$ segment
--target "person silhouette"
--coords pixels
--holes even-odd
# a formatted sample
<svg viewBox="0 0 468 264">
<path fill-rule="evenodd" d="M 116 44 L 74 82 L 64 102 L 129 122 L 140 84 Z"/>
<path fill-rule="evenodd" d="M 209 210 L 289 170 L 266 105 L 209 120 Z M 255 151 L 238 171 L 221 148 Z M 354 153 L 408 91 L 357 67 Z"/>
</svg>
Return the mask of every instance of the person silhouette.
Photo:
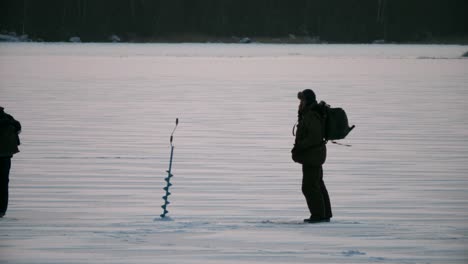
<svg viewBox="0 0 468 264">
<path fill-rule="evenodd" d="M 11 166 L 11 159 L 13 155 L 19 152 L 18 146 L 20 145 L 19 134 L 21 131 L 21 124 L 10 115 L 5 112 L 3 107 L 0 106 L 0 218 L 2 218 L 6 213 L 8 207 L 9 191 L 9 174 Z"/>
<path fill-rule="evenodd" d="M 324 113 L 317 102 L 315 94 L 312 90 L 307 89 L 298 93 L 298 98 L 300 101 L 298 113 L 298 120 L 294 146 L 292 150 L 293 160 L 301 164 L 303 177 L 302 182 L 302 192 L 306 200 L 311 216 L 303 221 L 310 223 L 329 222 L 332 217 L 332 210 L 329 195 L 323 179 L 323 170 L 322 166 L 325 162 L 327 153 L 326 144 L 324 137 Z"/>
</svg>

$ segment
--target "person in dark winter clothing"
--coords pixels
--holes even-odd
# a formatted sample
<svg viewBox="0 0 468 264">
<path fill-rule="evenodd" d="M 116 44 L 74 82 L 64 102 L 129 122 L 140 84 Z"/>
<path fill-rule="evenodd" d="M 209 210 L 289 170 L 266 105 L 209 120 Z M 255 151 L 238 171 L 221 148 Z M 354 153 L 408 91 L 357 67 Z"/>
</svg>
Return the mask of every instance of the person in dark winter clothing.
<svg viewBox="0 0 468 264">
<path fill-rule="evenodd" d="M 9 174 L 11 166 L 11 159 L 13 155 L 19 152 L 18 145 L 20 145 L 19 134 L 21 131 L 21 124 L 10 115 L 4 112 L 4 108 L 0 106 L 0 218 L 4 216 L 7 210 L 9 194 L 8 190 L 9 180 Z"/>
<path fill-rule="evenodd" d="M 324 128 L 323 113 L 316 100 L 315 94 L 310 88 L 298 93 L 298 98 L 300 102 L 298 114 L 298 122 L 294 147 L 292 150 L 292 156 L 294 161 L 302 164 L 303 179 L 302 180 L 302 191 L 307 203 L 311 216 L 303 221 L 310 223 L 328 222 L 332 216 L 331 205 L 328 192 L 323 180 L 323 170 L 322 166 L 326 159 L 326 146 L 324 138 Z"/>
</svg>

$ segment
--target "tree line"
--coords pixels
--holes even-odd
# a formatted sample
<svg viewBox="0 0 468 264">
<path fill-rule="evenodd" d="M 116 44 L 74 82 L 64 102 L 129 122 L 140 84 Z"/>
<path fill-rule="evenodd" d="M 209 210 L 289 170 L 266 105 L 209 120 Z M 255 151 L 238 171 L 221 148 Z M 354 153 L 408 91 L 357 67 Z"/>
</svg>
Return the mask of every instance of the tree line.
<svg viewBox="0 0 468 264">
<path fill-rule="evenodd" d="M 40 0 L 2 0 L 0 4 L 0 29 L 7 33 L 12 31 L 48 41 L 63 41 L 72 36 L 79 36 L 84 41 L 106 41 L 110 35 L 115 34 L 127 41 L 158 41 L 172 38 L 186 40 L 192 36 L 202 36 L 214 38 L 247 37 L 273 38 L 291 36 L 318 38 L 330 42 L 365 43 L 380 39 L 390 42 L 404 42 L 427 41 L 451 38 L 465 38 L 468 34 L 468 16 L 464 14 L 468 8 L 468 1 L 464 0 Z"/>
</svg>

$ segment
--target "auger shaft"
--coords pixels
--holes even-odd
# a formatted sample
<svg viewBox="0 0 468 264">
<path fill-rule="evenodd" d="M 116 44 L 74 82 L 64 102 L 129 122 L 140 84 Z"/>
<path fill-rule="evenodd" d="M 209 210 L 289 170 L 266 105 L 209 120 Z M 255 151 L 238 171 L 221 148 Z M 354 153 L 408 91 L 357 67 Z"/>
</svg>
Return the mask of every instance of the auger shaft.
<svg viewBox="0 0 468 264">
<path fill-rule="evenodd" d="M 176 125 L 172 133 L 170 138 L 171 150 L 170 155 L 169 168 L 167 171 L 168 175 L 165 179 L 166 183 L 167 183 L 163 190 L 165 190 L 165 195 L 162 197 L 164 201 L 164 204 L 160 207 L 163 209 L 163 213 L 159 217 L 164 218 L 169 212 L 166 207 L 171 203 L 168 200 L 169 195 L 172 195 L 169 191 L 170 186 L 172 186 L 171 182 L 170 184 L 170 180 L 173 176 L 172 172 L 171 174 L 172 164 L 173 158 L 174 146 L 172 143 L 173 139 L 173 135 L 178 124 L 178 117 L 176 120 Z"/>
<path fill-rule="evenodd" d="M 160 215 L 163 219 L 167 213 L 169 213 L 168 209 L 167 211 L 167 206 L 171 203 L 168 201 L 168 197 L 171 193 L 169 191 L 170 186 L 172 186 L 171 182 L 170 184 L 170 180 L 173 176 L 173 174 L 171 172 L 172 163 L 173 155 L 173 151 L 174 147 L 172 145 L 171 148 L 171 153 L 170 157 L 169 168 L 167 171 L 168 175 L 165 179 L 166 183 L 167 181 L 166 187 L 163 188 L 164 191 L 165 189 L 165 195 L 162 197 L 164 201 L 164 203 L 161 207 L 163 208 L 163 213 Z"/>
</svg>

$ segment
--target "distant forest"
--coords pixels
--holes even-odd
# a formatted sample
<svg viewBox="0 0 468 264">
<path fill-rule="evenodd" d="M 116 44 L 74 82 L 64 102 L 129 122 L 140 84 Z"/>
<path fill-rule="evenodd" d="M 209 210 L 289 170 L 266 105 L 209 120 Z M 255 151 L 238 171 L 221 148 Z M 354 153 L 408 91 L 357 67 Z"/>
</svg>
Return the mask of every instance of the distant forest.
<svg viewBox="0 0 468 264">
<path fill-rule="evenodd" d="M 252 39 L 297 38 L 326 41 L 332 43 L 367 43 L 382 39 L 388 42 L 434 42 L 447 40 L 455 42 L 468 39 L 468 0 L 462 0 L 0 0 L 0 30 L 4 33 L 15 32 L 19 35 L 28 34 L 30 38 L 48 41 L 66 41 L 73 36 L 78 36 L 84 41 L 108 41 L 110 35 L 117 35 L 124 41 L 133 41 L 138 42 L 157 41 L 226 40 L 247 37 Z"/>
</svg>

